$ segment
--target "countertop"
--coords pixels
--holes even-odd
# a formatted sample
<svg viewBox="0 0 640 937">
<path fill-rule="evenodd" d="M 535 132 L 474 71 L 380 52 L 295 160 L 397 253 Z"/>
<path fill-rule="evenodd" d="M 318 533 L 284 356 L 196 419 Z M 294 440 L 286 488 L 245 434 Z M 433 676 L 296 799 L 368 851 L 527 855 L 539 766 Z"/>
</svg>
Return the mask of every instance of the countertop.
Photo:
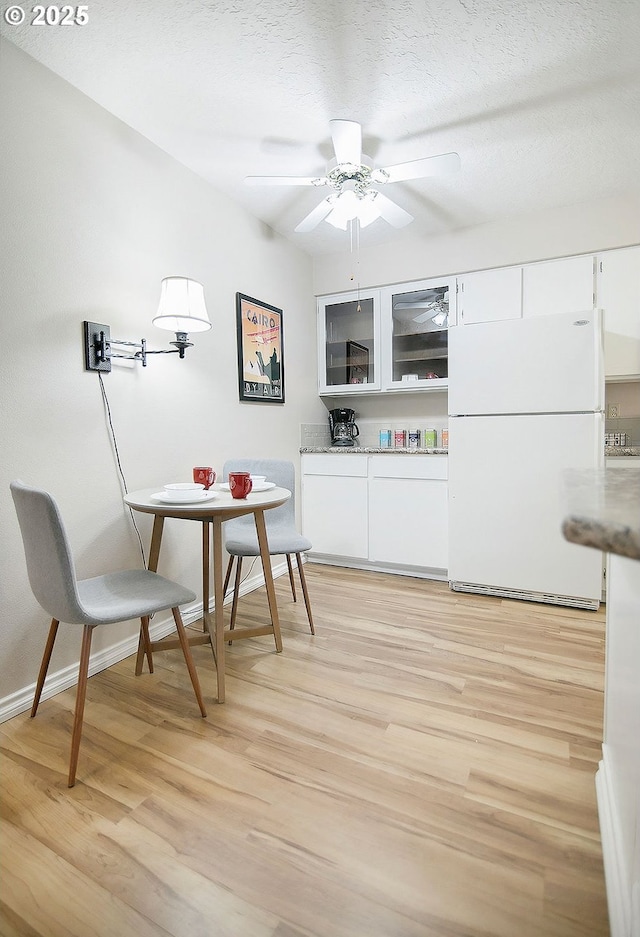
<svg viewBox="0 0 640 937">
<path fill-rule="evenodd" d="M 640 446 L 627 446 L 625 447 L 605 447 L 605 458 L 616 457 L 640 457 Z"/>
<path fill-rule="evenodd" d="M 357 446 L 345 447 L 317 446 L 313 447 L 300 447 L 300 453 L 336 453 L 343 454 L 354 453 L 375 454 L 384 453 L 407 454 L 435 454 L 448 455 L 448 449 L 435 447 L 430 448 L 386 447 L 361 447 Z M 605 458 L 618 457 L 640 457 L 640 447 L 605 447 Z"/>
<path fill-rule="evenodd" d="M 640 560 L 640 465 L 624 465 L 614 469 L 574 471 L 565 472 L 565 493 L 569 514 L 565 518 L 562 525 L 563 534 L 568 541 L 627 557 Z"/>
<path fill-rule="evenodd" d="M 448 449 L 444 448 L 416 448 L 400 447 L 396 448 L 392 447 L 359 447 L 355 446 L 343 447 L 300 447 L 300 454 L 310 453 L 363 454 L 377 454 L 381 453 L 386 454 L 431 454 L 448 455 Z"/>
</svg>

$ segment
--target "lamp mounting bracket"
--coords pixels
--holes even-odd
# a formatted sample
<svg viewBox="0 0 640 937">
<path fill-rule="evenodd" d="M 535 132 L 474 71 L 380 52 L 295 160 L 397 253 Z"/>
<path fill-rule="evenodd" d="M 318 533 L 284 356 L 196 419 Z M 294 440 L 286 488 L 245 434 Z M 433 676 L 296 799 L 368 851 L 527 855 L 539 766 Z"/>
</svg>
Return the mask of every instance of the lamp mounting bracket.
<svg viewBox="0 0 640 937">
<path fill-rule="evenodd" d="M 85 370 L 103 372 L 107 373 L 111 371 L 111 348 L 110 329 L 108 325 L 87 321 L 83 321 L 84 337 Z"/>
<path fill-rule="evenodd" d="M 118 358 L 140 362 L 143 367 L 147 367 L 147 356 L 157 354 L 177 354 L 183 359 L 187 348 L 194 347 L 186 332 L 175 332 L 175 341 L 170 342 L 173 348 L 154 350 L 148 349 L 146 339 L 142 338 L 139 342 L 123 341 L 111 338 L 109 325 L 86 321 L 82 324 L 84 328 L 84 340 L 85 370 L 109 373 L 112 368 L 112 359 Z M 133 353 L 114 350 L 112 346 L 134 349 Z"/>
</svg>

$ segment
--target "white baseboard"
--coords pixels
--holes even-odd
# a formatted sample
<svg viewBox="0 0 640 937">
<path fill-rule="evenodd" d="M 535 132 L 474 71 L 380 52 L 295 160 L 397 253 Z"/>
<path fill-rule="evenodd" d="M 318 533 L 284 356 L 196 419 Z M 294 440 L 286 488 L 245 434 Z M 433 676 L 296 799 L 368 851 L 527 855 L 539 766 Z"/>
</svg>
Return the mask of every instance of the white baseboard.
<svg viewBox="0 0 640 937">
<path fill-rule="evenodd" d="M 91 654 L 89 666 L 89 677 L 136 653 L 138 645 L 138 630 L 135 634 L 100 651 Z M 36 686 L 35 681 L 21 689 L 0 699 L 0 724 L 31 708 Z M 78 662 L 49 674 L 44 684 L 41 701 L 48 699 L 68 688 L 76 685 L 78 676 Z M 157 615 L 149 630 L 152 640 L 159 640 L 175 631 L 173 616 L 164 614 L 161 620 Z M 265 583 L 261 568 L 259 573 L 250 575 L 240 584 L 240 596 L 244 595 L 261 587 Z M 184 625 L 190 624 L 202 617 L 203 604 L 200 602 L 181 608 Z M 284 558 L 281 562 L 272 565 L 273 578 L 277 578 L 289 571 Z M 232 601 L 230 594 L 225 603 Z"/>
<path fill-rule="evenodd" d="M 632 937 L 630 920 L 631 912 L 631 896 L 629 892 L 629 870 L 626 869 L 621 847 L 619 828 L 619 819 L 616 807 L 610 767 L 607 758 L 606 745 L 603 745 L 603 760 L 599 762 L 599 767 L 595 778 L 607 896 L 611 937 Z"/>
<path fill-rule="evenodd" d="M 355 569 L 367 570 L 417 578 L 441 581 L 448 581 L 448 572 L 444 569 L 409 566 L 399 564 L 375 562 L 363 559 L 316 553 L 311 553 L 307 555 L 307 562 Z"/>
</svg>

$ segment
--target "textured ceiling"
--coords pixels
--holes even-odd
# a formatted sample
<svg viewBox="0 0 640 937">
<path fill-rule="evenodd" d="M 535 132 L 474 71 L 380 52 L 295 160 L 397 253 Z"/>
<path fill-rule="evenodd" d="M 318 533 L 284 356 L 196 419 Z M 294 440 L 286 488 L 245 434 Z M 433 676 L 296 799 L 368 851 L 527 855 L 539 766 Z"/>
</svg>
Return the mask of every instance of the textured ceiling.
<svg viewBox="0 0 640 937">
<path fill-rule="evenodd" d="M 294 226 L 328 193 L 314 188 L 254 188 L 243 185 L 244 175 L 322 175 L 332 154 L 329 125 L 331 118 L 355 119 L 363 125 L 364 150 L 381 166 L 451 151 L 460 153 L 462 167 L 459 174 L 387 185 L 383 192 L 415 216 L 415 222 L 399 233 L 379 219 L 362 232 L 362 245 L 417 235 L 428 236 L 534 210 L 638 191 L 640 140 L 640 0 L 280 0 L 89 0 L 88 26 L 0 26 L 3 35 L 311 254 L 340 250 L 347 235 L 324 222 L 311 234 L 294 234 Z"/>
</svg>

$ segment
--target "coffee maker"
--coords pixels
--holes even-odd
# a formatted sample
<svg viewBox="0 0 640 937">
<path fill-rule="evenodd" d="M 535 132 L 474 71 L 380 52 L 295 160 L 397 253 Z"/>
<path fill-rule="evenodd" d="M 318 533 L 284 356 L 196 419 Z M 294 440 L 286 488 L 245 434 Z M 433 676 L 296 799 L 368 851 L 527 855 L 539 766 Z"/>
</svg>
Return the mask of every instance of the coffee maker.
<svg viewBox="0 0 640 937">
<path fill-rule="evenodd" d="M 355 422 L 355 410 L 347 408 L 337 408 L 329 411 L 329 423 L 331 435 L 331 446 L 344 447 L 355 445 L 355 440 L 359 435 L 359 430 Z"/>
</svg>

